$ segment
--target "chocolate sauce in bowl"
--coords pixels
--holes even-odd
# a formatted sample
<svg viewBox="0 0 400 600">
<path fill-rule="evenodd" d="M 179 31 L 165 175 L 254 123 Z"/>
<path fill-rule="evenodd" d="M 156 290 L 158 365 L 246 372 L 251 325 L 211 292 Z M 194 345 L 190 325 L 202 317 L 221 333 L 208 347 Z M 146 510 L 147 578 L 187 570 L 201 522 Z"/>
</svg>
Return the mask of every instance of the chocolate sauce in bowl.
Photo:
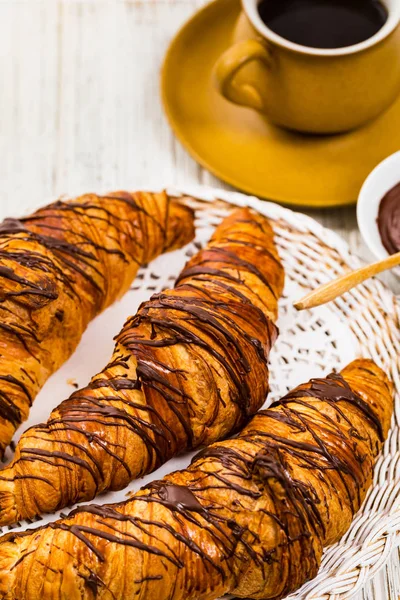
<svg viewBox="0 0 400 600">
<path fill-rule="evenodd" d="M 400 251 L 400 182 L 388 192 L 383 198 L 380 204 L 377 220 L 378 227 L 382 243 L 389 254 L 394 254 Z"/>
</svg>

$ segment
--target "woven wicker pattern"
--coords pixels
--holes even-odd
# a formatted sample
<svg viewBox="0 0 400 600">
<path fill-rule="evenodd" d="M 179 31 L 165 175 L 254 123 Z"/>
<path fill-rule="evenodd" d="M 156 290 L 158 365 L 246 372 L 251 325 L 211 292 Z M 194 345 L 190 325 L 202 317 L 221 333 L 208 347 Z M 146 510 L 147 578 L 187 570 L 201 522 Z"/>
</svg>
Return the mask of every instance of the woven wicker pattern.
<svg viewBox="0 0 400 600">
<path fill-rule="evenodd" d="M 375 483 L 351 528 L 341 542 L 326 550 L 319 575 L 289 600 L 344 600 L 360 589 L 383 565 L 391 552 L 400 542 L 400 507 L 399 503 L 400 481 L 400 308 L 394 295 L 378 281 L 372 280 L 329 305 L 300 313 L 293 309 L 292 302 L 307 291 L 348 270 L 359 266 L 358 259 L 350 255 L 346 245 L 338 236 L 307 217 L 275 205 L 239 194 L 208 188 L 196 188 L 183 190 L 170 190 L 195 208 L 197 216 L 197 240 L 184 249 L 159 258 L 140 272 L 132 288 L 136 294 L 130 294 L 104 318 L 108 319 L 106 331 L 117 332 L 128 312 L 133 313 L 140 302 L 152 294 L 172 285 L 183 264 L 209 237 L 213 229 L 234 205 L 248 205 L 272 219 L 277 238 L 278 248 L 286 270 L 286 287 L 280 306 L 280 338 L 271 355 L 271 378 L 272 388 L 268 403 L 309 377 L 317 377 L 345 365 L 357 356 L 370 356 L 389 373 L 396 386 L 396 405 L 392 429 L 375 472 Z M 62 399 L 57 383 L 76 376 L 73 363 L 65 365 L 51 385 L 59 392 L 52 396 L 52 406 L 39 400 L 24 428 L 46 418 L 52 407 Z M 187 465 L 191 456 L 185 456 L 171 461 L 157 472 L 131 485 L 128 491 L 135 491 L 150 480 Z M 125 491 L 105 495 L 95 501 L 99 503 L 120 501 L 127 496 Z M 54 520 L 58 514 L 43 518 L 39 525 Z M 22 530 L 33 525 L 24 523 L 18 527 Z M 100 326 L 100 320 L 93 323 L 93 329 Z"/>
</svg>

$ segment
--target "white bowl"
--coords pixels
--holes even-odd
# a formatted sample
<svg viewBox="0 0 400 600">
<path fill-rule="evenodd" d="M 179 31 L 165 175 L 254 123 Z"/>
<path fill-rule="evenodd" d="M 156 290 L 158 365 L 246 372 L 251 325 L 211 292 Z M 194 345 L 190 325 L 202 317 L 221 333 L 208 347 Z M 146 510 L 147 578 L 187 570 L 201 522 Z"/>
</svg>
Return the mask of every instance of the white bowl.
<svg viewBox="0 0 400 600">
<path fill-rule="evenodd" d="M 385 259 L 389 254 L 382 243 L 378 227 L 377 220 L 380 203 L 387 192 L 400 183 L 400 151 L 390 156 L 378 165 L 369 175 L 363 185 L 360 192 L 357 205 L 357 218 L 360 231 L 363 238 L 366 244 L 371 251 L 378 259 Z M 397 274 L 400 273 L 396 268 Z"/>
</svg>

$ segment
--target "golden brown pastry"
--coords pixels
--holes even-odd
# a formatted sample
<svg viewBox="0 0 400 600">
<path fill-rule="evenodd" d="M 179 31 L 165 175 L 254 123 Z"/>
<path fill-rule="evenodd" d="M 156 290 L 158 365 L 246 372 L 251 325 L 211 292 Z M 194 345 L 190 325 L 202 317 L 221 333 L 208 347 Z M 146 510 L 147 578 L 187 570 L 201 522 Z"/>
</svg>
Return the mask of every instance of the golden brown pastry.
<svg viewBox="0 0 400 600">
<path fill-rule="evenodd" d="M 20 220 L 6 219 L 0 226 L 0 458 L 11 439 L 15 430 L 27 417 L 31 403 L 47 379 L 73 352 L 90 320 L 98 314 L 127 290 L 139 267 L 165 251 L 180 247 L 193 238 L 193 216 L 190 210 L 173 201 L 165 194 L 115 192 L 107 196 L 88 194 L 68 202 L 58 201 Z"/>
<path fill-rule="evenodd" d="M 211 600 L 228 593 L 244 598 L 279 599 L 292 592 L 317 573 L 323 547 L 337 541 L 348 528 L 372 481 L 373 465 L 388 432 L 392 410 L 392 387 L 384 373 L 371 360 L 357 360 L 337 375 L 310 381 L 256 416 L 237 438 L 212 445 L 197 456 L 187 470 L 179 471 L 151 484 L 123 503 L 105 506 L 82 506 L 65 519 L 37 530 L 7 535 L 0 540 L 0 599 L 7 600 Z"/>
<path fill-rule="evenodd" d="M 191 259 L 180 276 L 175 288 L 154 296 L 140 307 L 136 316 L 129 319 L 118 336 L 114 354 L 105 369 L 93 378 L 88 386 L 76 392 L 52 412 L 48 422 L 29 429 L 18 442 L 13 463 L 0 473 L 0 525 L 10 523 L 46 512 L 51 512 L 79 501 L 86 501 L 105 491 L 122 489 L 133 479 L 150 472 L 178 453 L 225 437 L 242 427 L 264 402 L 268 391 L 268 354 L 276 336 L 277 301 L 282 290 L 284 274 L 274 245 L 272 229 L 267 219 L 246 209 L 238 209 L 217 228 L 208 246 Z"/>
</svg>

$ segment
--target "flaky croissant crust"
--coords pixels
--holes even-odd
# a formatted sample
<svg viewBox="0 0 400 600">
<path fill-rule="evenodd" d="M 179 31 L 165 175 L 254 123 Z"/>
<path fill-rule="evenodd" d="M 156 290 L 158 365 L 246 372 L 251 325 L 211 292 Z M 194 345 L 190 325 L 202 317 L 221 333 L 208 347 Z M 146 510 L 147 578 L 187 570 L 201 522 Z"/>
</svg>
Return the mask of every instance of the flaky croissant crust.
<svg viewBox="0 0 400 600">
<path fill-rule="evenodd" d="M 0 472 L 0 525 L 59 509 L 76 502 L 89 500 L 104 491 L 122 489 L 133 479 L 150 472 L 178 453 L 223 438 L 242 427 L 264 402 L 268 391 L 268 354 L 276 336 L 275 320 L 278 300 L 283 286 L 283 272 L 273 240 L 273 232 L 267 218 L 245 209 L 239 209 L 221 223 L 207 246 L 191 259 L 179 277 L 176 287 L 155 296 L 140 307 L 137 314 L 129 319 L 118 336 L 114 354 L 105 369 L 93 378 L 88 386 L 76 392 L 52 412 L 48 422 L 29 429 L 19 441 L 12 465 Z"/>
<path fill-rule="evenodd" d="M 7 535 L 0 542 L 0 598 L 7 600 L 137 600 L 211 600 L 226 593 L 245 598 L 279 599 L 293 591 L 317 573 L 323 547 L 338 540 L 348 528 L 372 481 L 373 465 L 388 431 L 393 404 L 392 387 L 384 373 L 370 360 L 357 360 L 338 374 L 302 385 L 270 408 L 259 413 L 237 438 L 212 445 L 194 458 L 190 467 L 151 484 L 123 503 L 112 506 L 83 506 L 63 520 L 34 531 Z"/>
<path fill-rule="evenodd" d="M 139 267 L 162 252 L 180 247 L 193 238 L 193 214 L 189 209 L 172 200 L 165 194 L 115 192 L 107 196 L 88 194 L 71 201 L 58 201 L 18 220 L 6 219 L 0 226 L 0 456 L 10 441 L 15 430 L 26 418 L 32 401 L 46 380 L 72 353 L 89 321 L 127 290 Z"/>
</svg>

